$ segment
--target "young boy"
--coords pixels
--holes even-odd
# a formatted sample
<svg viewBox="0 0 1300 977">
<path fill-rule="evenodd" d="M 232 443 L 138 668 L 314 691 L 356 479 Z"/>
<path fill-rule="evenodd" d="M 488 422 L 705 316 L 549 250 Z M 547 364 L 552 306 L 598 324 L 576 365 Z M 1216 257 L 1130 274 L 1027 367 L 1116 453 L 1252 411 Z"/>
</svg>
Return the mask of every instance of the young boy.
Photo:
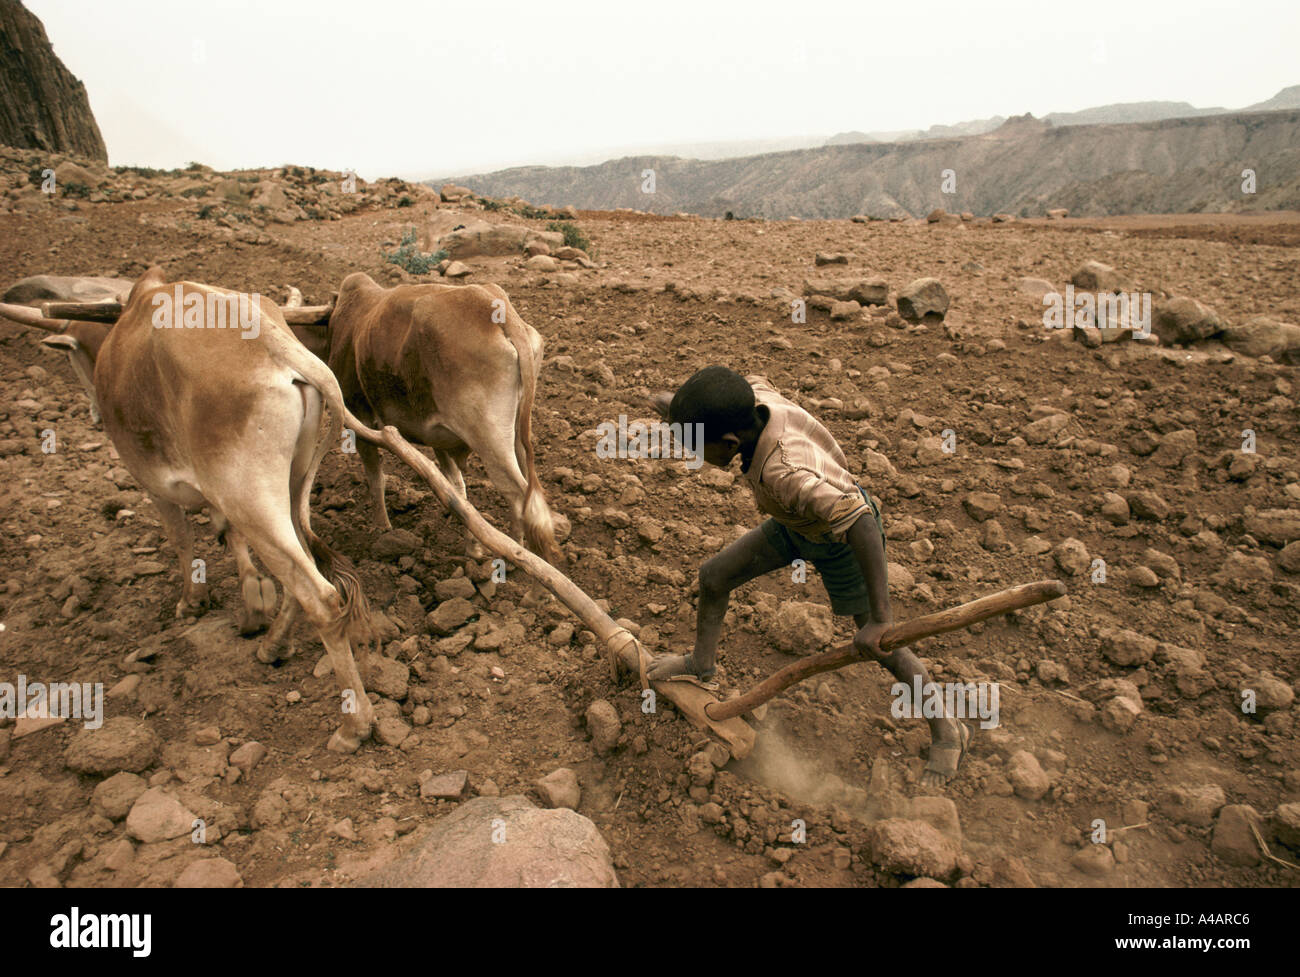
<svg viewBox="0 0 1300 977">
<path fill-rule="evenodd" d="M 792 564 L 797 557 L 813 564 L 822 578 L 835 614 L 852 616 L 858 629 L 853 643 L 861 656 L 876 660 L 910 688 L 918 674 L 923 685 L 931 681 L 917 657 L 905 647 L 883 654 L 878 643 L 893 622 L 888 590 L 883 527 L 878 506 L 848 471 L 845 455 L 828 431 L 812 415 L 782 396 L 761 376 L 744 377 L 725 367 L 709 366 L 692 375 L 675 393 L 661 392 L 651 398 L 655 408 L 670 424 L 703 424 L 703 458 L 709 464 L 725 469 L 737 455 L 759 510 L 770 518 L 700 566 L 696 641 L 693 654 L 657 656 L 648 674 L 655 681 L 691 675 L 707 683 L 715 675 L 715 654 L 731 591 L 754 578 Z M 932 744 L 922 785 L 941 786 L 954 776 L 963 757 L 970 733 L 965 725 L 946 717 L 929 719 Z"/>
</svg>

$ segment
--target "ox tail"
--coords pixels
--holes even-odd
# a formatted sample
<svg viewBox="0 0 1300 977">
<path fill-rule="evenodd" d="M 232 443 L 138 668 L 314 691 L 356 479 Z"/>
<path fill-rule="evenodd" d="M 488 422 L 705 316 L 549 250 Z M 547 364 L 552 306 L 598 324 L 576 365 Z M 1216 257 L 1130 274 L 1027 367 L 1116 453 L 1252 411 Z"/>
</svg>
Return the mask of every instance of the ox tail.
<svg viewBox="0 0 1300 977">
<path fill-rule="evenodd" d="M 354 566 L 345 555 L 331 547 L 312 531 L 310 524 L 310 503 L 311 489 L 324 456 L 331 446 L 339 443 L 345 422 L 362 436 L 371 435 L 367 440 L 377 438 L 377 434 L 364 426 L 347 410 L 336 378 L 325 363 L 316 357 L 288 332 L 287 338 L 274 331 L 265 331 L 265 335 L 276 359 L 293 370 L 318 392 L 328 413 L 328 423 L 322 423 L 310 461 L 294 503 L 297 525 L 320 572 L 338 592 L 341 602 L 341 618 L 348 624 L 350 632 L 369 640 L 372 635 L 370 608 Z"/>
<path fill-rule="evenodd" d="M 556 541 L 553 517 L 536 472 L 531 426 L 532 411 L 534 406 L 538 373 L 531 343 L 525 331 L 523 323 L 512 307 L 506 317 L 505 329 L 506 337 L 516 349 L 520 373 L 521 393 L 517 410 L 515 430 L 516 438 L 515 450 L 527 483 L 521 506 L 521 519 L 526 543 L 531 550 L 555 565 L 564 562 L 564 556 Z"/>
</svg>

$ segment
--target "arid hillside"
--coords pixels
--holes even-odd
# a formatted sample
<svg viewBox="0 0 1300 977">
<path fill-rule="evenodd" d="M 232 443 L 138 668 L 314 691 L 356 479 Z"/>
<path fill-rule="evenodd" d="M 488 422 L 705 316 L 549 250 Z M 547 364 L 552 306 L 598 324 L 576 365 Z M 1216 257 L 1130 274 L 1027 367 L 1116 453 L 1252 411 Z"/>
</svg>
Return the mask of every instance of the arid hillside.
<svg viewBox="0 0 1300 977">
<path fill-rule="evenodd" d="M 459 178 L 454 181 L 489 197 L 518 195 L 536 203 L 602 209 L 631 208 L 665 215 L 682 212 L 714 217 L 821 218 L 923 216 L 935 208 L 986 216 L 1002 212 L 1020 216 L 1041 216 L 1049 209 L 1064 207 L 1077 216 L 1194 212 L 1245 212 L 1300 208 L 1300 109 L 1273 112 L 1219 115 L 1120 125 L 1074 125 L 1054 127 L 1028 117 L 1013 118 L 991 132 L 954 139 L 899 143 L 840 145 L 714 161 L 651 157 L 624 158 L 589 167 L 524 167 Z M 1244 193 L 1242 172 L 1249 167 L 1257 176 L 1254 193 Z M 654 171 L 653 192 L 646 192 L 646 170 Z"/>
</svg>

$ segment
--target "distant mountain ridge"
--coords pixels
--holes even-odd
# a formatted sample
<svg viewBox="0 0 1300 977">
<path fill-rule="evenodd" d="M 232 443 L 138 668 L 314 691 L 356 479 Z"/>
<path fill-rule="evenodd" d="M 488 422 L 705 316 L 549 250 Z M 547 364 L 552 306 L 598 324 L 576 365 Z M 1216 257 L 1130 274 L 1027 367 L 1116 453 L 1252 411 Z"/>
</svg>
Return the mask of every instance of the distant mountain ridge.
<svg viewBox="0 0 1300 977">
<path fill-rule="evenodd" d="M 1279 111 L 1219 114 L 1135 123 L 1054 125 L 1028 115 L 1005 120 L 993 131 L 953 138 L 897 143 L 854 143 L 720 160 L 696 160 L 667 156 L 634 156 L 585 167 L 519 167 L 482 175 L 457 177 L 452 181 L 492 197 L 519 195 L 535 204 L 596 209 L 629 208 L 667 214 L 683 211 L 706 216 L 840 218 L 863 214 L 879 218 L 922 215 L 935 208 L 984 215 L 1005 212 L 1029 217 L 1062 206 L 1076 216 L 1142 213 L 1300 209 L 1300 108 Z M 1241 173 L 1248 168 L 1257 172 L 1256 193 L 1243 193 Z M 655 193 L 642 193 L 645 169 L 655 170 Z M 955 193 L 942 192 L 942 173 L 955 173 Z"/>
<path fill-rule="evenodd" d="M 1052 125 L 1115 124 L 1158 121 L 1174 118 L 1190 118 L 1198 116 L 1300 108 L 1300 84 L 1283 89 L 1270 99 L 1235 110 L 1221 107 L 1198 108 L 1186 102 L 1156 101 L 1121 103 L 1093 107 L 1073 112 L 1052 112 L 1043 117 Z M 981 134 L 997 128 L 1006 120 L 1003 116 L 996 116 L 990 119 L 974 120 L 948 125 L 934 125 L 926 130 L 905 130 L 889 132 L 870 132 L 854 131 L 835 134 L 826 141 L 826 145 L 843 145 L 861 142 L 898 142 Z"/>
</svg>

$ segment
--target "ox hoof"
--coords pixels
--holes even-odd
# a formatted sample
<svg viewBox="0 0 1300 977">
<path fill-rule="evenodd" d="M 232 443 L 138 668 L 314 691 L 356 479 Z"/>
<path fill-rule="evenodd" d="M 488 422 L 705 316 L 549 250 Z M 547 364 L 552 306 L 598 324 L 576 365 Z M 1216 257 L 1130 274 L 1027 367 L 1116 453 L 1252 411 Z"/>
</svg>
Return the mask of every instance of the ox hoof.
<svg viewBox="0 0 1300 977">
<path fill-rule="evenodd" d="M 289 642 L 274 642 L 264 639 L 259 645 L 256 654 L 259 661 L 265 664 L 274 664 L 279 661 L 291 658 L 296 650 Z"/>
<path fill-rule="evenodd" d="M 336 753 L 351 754 L 358 750 L 362 741 L 369 739 L 371 734 L 372 724 L 368 722 L 361 726 L 344 724 L 332 735 L 327 745 L 328 750 Z"/>
<path fill-rule="evenodd" d="M 200 615 L 209 607 L 209 593 L 206 583 L 191 585 L 188 593 L 183 595 L 176 605 L 175 614 L 176 619 Z"/>
<path fill-rule="evenodd" d="M 241 584 L 243 606 L 237 613 L 237 623 L 241 635 L 248 636 L 261 632 L 269 626 L 276 602 L 276 589 L 269 578 L 249 576 Z"/>
<path fill-rule="evenodd" d="M 326 747 L 332 752 L 343 754 L 350 754 L 356 752 L 360 747 L 360 739 L 354 735 L 346 733 L 341 727 L 333 733 Z"/>
</svg>

